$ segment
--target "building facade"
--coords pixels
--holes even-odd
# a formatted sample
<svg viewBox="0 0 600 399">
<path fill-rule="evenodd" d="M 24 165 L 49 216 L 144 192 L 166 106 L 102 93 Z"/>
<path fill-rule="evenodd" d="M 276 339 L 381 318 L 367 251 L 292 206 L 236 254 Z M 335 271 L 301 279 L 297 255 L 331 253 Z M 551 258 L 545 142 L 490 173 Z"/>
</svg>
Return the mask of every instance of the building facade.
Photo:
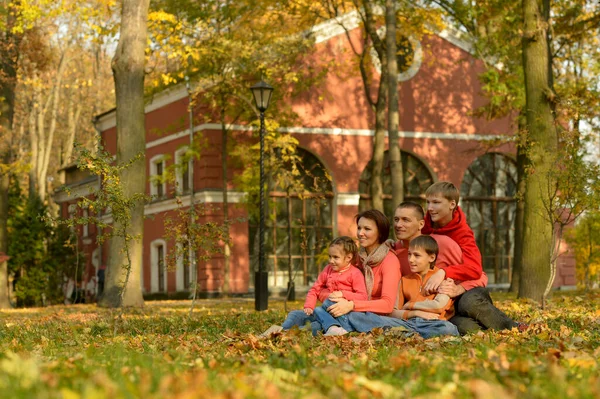
<svg viewBox="0 0 600 399">
<path fill-rule="evenodd" d="M 436 180 L 452 181 L 461 191 L 460 205 L 465 211 L 483 256 L 484 268 L 492 285 L 507 286 L 510 282 L 513 261 L 517 174 L 513 138 L 516 128 L 510 118 L 488 120 L 474 116 L 473 111 L 486 104 L 478 76 L 484 69 L 482 62 L 472 56 L 467 45 L 447 31 L 417 39 L 408 38 L 411 60 L 402 59 L 399 77 L 400 140 L 406 198 L 422 202 L 425 189 Z M 292 107 L 302 122 L 297 126 L 284 126 L 279 130 L 293 135 L 299 142 L 299 153 L 306 168 L 331 175 L 329 185 L 314 196 L 290 196 L 277 189 L 272 192 L 268 236 L 266 242 L 270 288 L 283 290 L 291 276 L 297 286 L 309 286 L 323 266 L 323 250 L 334 235 L 355 235 L 355 214 L 369 207 L 370 164 L 373 146 L 374 113 L 366 100 L 364 87 L 358 72 L 342 66 L 354 64 L 348 38 L 334 21 L 314 27 L 316 52 L 306 62 L 330 62 L 340 66 L 339 70 L 330 72 L 321 85 L 293 100 Z M 164 220 L 175 215 L 177 207 L 173 192 L 179 192 L 184 204 L 190 204 L 189 188 L 193 186 L 195 199 L 210 207 L 204 218 L 222 219 L 223 185 L 221 149 L 221 126 L 200 103 L 193 108 L 194 132 L 200 133 L 206 144 L 199 160 L 194 163 L 193 185 L 188 172 L 177 176 L 177 185 L 147 182 L 147 192 L 156 198 L 146 208 L 142 288 L 147 294 L 185 292 L 196 277 L 202 293 L 219 293 L 224 281 L 224 260 L 221 255 L 199 263 L 196 272 L 180 264 L 176 270 L 165 270 L 162 265 L 173 244 L 164 239 Z M 146 108 L 146 157 L 148 176 L 159 175 L 179 159 L 189 141 L 190 126 L 188 116 L 190 100 L 186 87 L 176 86 L 155 96 Z M 244 194 L 232 184 L 233 178 L 242 168 L 229 168 L 227 192 L 231 218 L 242 218 L 231 227 L 232 248 L 229 284 L 232 293 L 246 293 L 251 290 L 257 255 L 256 225 L 243 204 Z M 114 154 L 116 147 L 115 111 L 98 116 L 97 125 L 106 148 Z M 67 184 L 81 188 L 59 198 L 65 217 L 77 195 L 85 195 L 85 187 L 96 184 L 90 177 L 76 179 L 73 170 L 67 170 Z M 88 227 L 84 250 L 88 253 L 88 276 L 92 276 L 107 252 L 96 248 L 93 227 Z M 561 256 L 556 286 L 575 285 L 574 260 L 570 257 Z M 388 216 L 392 213 L 390 176 L 387 161 L 384 174 L 385 206 Z M 228 130 L 242 136 L 249 131 L 248 126 L 231 124 Z M 360 29 L 353 29 L 349 37 L 353 40 L 359 40 Z"/>
</svg>

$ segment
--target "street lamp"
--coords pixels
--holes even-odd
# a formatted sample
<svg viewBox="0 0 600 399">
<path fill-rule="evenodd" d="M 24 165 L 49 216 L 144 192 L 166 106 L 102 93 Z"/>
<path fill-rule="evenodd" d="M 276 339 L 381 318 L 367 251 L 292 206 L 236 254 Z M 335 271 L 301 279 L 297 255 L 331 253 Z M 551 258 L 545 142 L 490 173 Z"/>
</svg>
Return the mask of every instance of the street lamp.
<svg viewBox="0 0 600 399">
<path fill-rule="evenodd" d="M 264 169 L 264 137 L 265 133 L 264 120 L 264 113 L 268 107 L 271 97 L 274 88 L 262 80 L 251 87 L 254 98 L 256 107 L 260 112 L 260 210 L 259 233 L 259 267 L 255 274 L 255 310 L 260 311 L 268 309 L 268 273 L 266 269 L 266 264 L 264 244 L 265 226 L 265 201 L 264 186 L 265 182 Z"/>
</svg>

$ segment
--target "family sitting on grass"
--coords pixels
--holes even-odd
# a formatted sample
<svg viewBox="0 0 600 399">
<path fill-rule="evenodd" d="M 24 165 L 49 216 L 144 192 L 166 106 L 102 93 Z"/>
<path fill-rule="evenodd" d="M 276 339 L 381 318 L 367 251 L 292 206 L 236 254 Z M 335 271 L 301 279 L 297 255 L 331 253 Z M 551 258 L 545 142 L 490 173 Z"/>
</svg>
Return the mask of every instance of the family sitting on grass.
<svg viewBox="0 0 600 399">
<path fill-rule="evenodd" d="M 369 332 L 376 328 L 395 329 L 410 334 L 417 333 L 426 338 L 444 335 L 457 335 L 485 329 L 523 329 L 527 326 L 514 321 L 494 306 L 486 286 L 488 279 L 482 269 L 481 255 L 463 211 L 458 206 L 459 192 L 451 182 L 438 182 L 426 189 L 427 215 L 418 203 L 403 202 L 395 209 L 394 228 L 398 241 L 389 240 L 390 223 L 384 214 L 376 210 L 367 210 L 356 215 L 358 247 L 350 237 L 344 236 L 334 239 L 329 246 L 329 262 L 309 291 L 303 309 L 290 312 L 282 325 L 273 325 L 260 336 L 265 337 L 294 327 L 305 328 L 310 324 L 313 335 L 338 336 L 353 332 Z M 323 303 L 316 308 L 317 299 Z"/>
</svg>

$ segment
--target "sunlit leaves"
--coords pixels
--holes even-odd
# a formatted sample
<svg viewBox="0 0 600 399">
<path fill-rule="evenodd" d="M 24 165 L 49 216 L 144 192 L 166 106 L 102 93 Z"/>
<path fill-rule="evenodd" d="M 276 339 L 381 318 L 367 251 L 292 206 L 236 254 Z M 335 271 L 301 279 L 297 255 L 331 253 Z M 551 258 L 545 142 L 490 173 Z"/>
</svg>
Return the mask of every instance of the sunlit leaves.
<svg viewBox="0 0 600 399">
<path fill-rule="evenodd" d="M 127 332 L 112 336 L 113 312 L 90 305 L 14 310 L 0 313 L 0 387 L 25 397 L 61 397 L 68 391 L 71 395 L 107 397 L 142 396 L 148 398 L 212 396 L 217 397 L 379 397 L 383 398 L 436 397 L 448 398 L 597 397 L 600 392 L 599 363 L 600 350 L 598 292 L 590 294 L 572 293 L 555 295 L 544 312 L 524 301 L 498 301 L 500 308 L 519 320 L 532 323 L 528 331 L 483 332 L 463 337 L 436 338 L 427 340 L 389 335 L 382 331 L 333 338 L 313 337 L 308 331 L 292 330 L 262 341 L 255 336 L 269 325 L 281 321 L 285 315 L 281 301 L 271 301 L 269 311 L 254 313 L 252 300 L 202 300 L 190 319 L 186 318 L 189 301 L 147 302 L 147 309 L 127 311 L 123 317 Z"/>
</svg>

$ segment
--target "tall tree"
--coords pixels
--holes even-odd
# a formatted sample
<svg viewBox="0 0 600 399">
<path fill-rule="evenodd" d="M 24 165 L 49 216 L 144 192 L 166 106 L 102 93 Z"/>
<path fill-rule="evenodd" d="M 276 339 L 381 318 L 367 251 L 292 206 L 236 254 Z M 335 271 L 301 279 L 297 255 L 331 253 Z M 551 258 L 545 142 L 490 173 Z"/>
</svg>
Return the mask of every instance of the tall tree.
<svg viewBox="0 0 600 399">
<path fill-rule="evenodd" d="M 112 63 L 115 84 L 116 98 L 117 144 L 117 163 L 126 163 L 145 152 L 145 126 L 144 81 L 145 52 L 147 40 L 147 26 L 149 7 L 149 0 L 124 0 L 121 9 L 121 24 L 119 42 Z M 100 302 L 101 306 L 143 306 L 141 287 L 142 253 L 142 241 L 144 226 L 144 201 L 139 201 L 131 212 L 130 235 L 136 239 L 131 242 L 130 252 L 130 263 L 122 249 L 125 244 L 123 237 L 113 237 L 110 241 L 105 292 Z M 124 194 L 129 197 L 145 192 L 146 182 L 146 173 L 145 156 L 122 171 L 120 178 Z M 122 296 L 121 290 L 125 290 Z"/>
<path fill-rule="evenodd" d="M 392 202 L 394 207 L 401 203 L 404 195 L 403 191 L 404 187 L 401 157 L 401 153 L 398 141 L 399 137 L 398 131 L 399 127 L 398 74 L 397 48 L 396 29 L 396 7 L 397 1 L 393 0 L 386 0 L 386 41 L 388 65 L 388 121 L 389 143 L 389 163 L 391 172 L 392 186 Z"/>
<path fill-rule="evenodd" d="M 523 241 L 523 261 L 518 296 L 530 298 L 541 302 L 550 276 L 550 267 L 552 254 L 554 230 L 552 222 L 553 218 L 549 221 L 545 210 L 548 206 L 545 202 L 550 198 L 556 184 L 551 170 L 553 166 L 553 156 L 556 152 L 558 143 L 552 103 L 555 95 L 552 87 L 551 62 L 548 39 L 549 19 L 549 0 L 523 0 L 522 6 L 524 27 L 523 34 L 523 66 L 525 81 L 526 109 L 526 121 L 528 136 L 528 171 L 526 180 Z"/>
<path fill-rule="evenodd" d="M 398 113 L 398 104 L 388 106 L 388 97 L 391 92 L 398 99 L 397 73 L 390 77 L 390 59 L 396 60 L 397 49 L 388 49 L 387 40 L 392 41 L 395 45 L 399 39 L 397 34 L 382 34 L 393 17 L 397 25 L 401 20 L 402 34 L 405 39 L 411 36 L 417 39 L 430 32 L 432 27 L 440 27 L 439 12 L 435 9 L 406 2 L 389 1 L 389 7 L 381 7 L 383 2 L 370 0 L 334 1 L 322 1 L 323 10 L 318 10 L 323 19 L 337 19 L 345 31 L 348 42 L 357 62 L 367 103 L 375 115 L 370 192 L 373 208 L 384 210 L 383 191 L 383 176 L 386 126 L 390 133 L 389 141 L 390 145 L 393 177 L 393 201 L 400 201 L 403 184 L 403 175 L 397 136 L 399 122 Z M 343 18 L 356 12 L 360 19 L 361 38 L 357 39 L 350 33 L 356 26 L 345 23 Z M 381 70 L 379 78 L 375 75 L 372 66 L 373 56 L 372 50 Z M 392 88 L 391 85 L 391 79 L 395 79 L 396 83 Z M 390 57 L 391 52 L 395 55 Z M 396 62 L 396 72 L 398 67 Z"/>
<path fill-rule="evenodd" d="M 11 137 L 13 128 L 13 121 L 15 101 L 15 90 L 17 77 L 18 51 L 22 35 L 14 30 L 19 5 L 18 1 L 11 3 L 3 1 L 0 6 L 0 112 L 0 155 L 1 159 L 0 172 L 0 252 L 6 254 L 8 250 L 8 234 L 7 230 L 8 216 L 8 197 L 10 181 L 10 165 L 13 161 Z M 0 262 L 0 309 L 10 307 L 8 283 L 8 266 L 5 259 Z"/>
</svg>

